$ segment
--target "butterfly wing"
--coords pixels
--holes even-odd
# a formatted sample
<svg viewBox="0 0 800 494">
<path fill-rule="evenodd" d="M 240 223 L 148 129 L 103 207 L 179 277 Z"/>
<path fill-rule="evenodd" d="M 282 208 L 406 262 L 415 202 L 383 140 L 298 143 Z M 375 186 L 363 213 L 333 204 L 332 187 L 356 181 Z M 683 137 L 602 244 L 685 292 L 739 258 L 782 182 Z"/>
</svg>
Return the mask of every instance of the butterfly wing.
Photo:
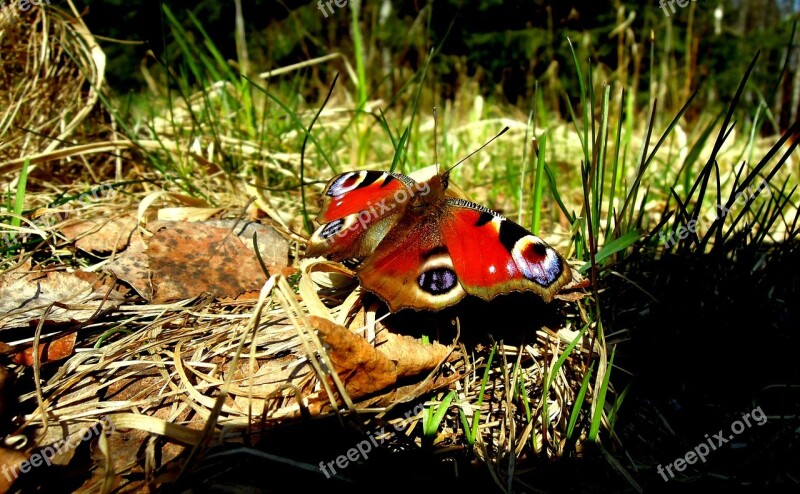
<svg viewBox="0 0 800 494">
<path fill-rule="evenodd" d="M 440 226 L 444 243 L 448 247 L 459 281 L 467 293 L 488 300 L 500 294 L 516 291 L 533 291 L 548 303 L 558 291 L 571 280 L 571 271 L 563 257 L 544 241 L 516 223 L 484 207 L 466 200 L 449 198 Z"/>
<path fill-rule="evenodd" d="M 436 310 L 455 304 L 467 294 L 459 282 L 452 260 L 442 238 L 438 218 L 434 215 L 417 216 L 412 213 L 402 217 L 360 269 L 358 273 L 359 280 L 365 289 L 375 294 L 387 304 L 393 313 L 404 308 Z"/>
<path fill-rule="evenodd" d="M 305 257 L 325 256 L 330 259 L 339 261 L 352 258 L 363 258 L 371 254 L 386 234 L 400 218 L 408 200 L 413 195 L 418 184 L 406 175 L 375 171 L 353 171 L 336 176 L 329 181 L 324 190 L 320 201 L 321 209 L 317 219 L 321 224 L 308 241 Z"/>
<path fill-rule="evenodd" d="M 519 225 L 484 207 L 462 199 L 447 198 L 422 215 L 405 214 L 362 267 L 358 276 L 364 288 L 374 293 L 387 303 L 393 312 L 404 308 L 438 310 L 455 304 L 467 294 L 489 300 L 500 294 L 516 291 L 533 291 L 549 302 L 560 288 L 570 281 L 571 273 L 564 259 L 554 249 Z"/>
</svg>

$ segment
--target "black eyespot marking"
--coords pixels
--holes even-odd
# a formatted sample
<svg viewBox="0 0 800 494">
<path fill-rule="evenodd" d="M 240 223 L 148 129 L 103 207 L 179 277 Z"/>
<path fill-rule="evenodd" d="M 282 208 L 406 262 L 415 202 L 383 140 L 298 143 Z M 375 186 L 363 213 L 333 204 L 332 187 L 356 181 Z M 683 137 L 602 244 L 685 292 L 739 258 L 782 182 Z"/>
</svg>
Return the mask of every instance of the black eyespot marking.
<svg viewBox="0 0 800 494">
<path fill-rule="evenodd" d="M 478 219 L 475 224 L 475 226 L 481 227 L 492 221 L 493 217 L 495 216 L 490 213 L 486 212 L 481 212 L 481 213 Z"/>
<path fill-rule="evenodd" d="M 453 270 L 446 268 L 436 268 L 423 272 L 418 279 L 418 286 L 424 291 L 433 295 L 438 295 L 446 293 L 452 290 L 457 285 L 457 276 Z"/>
<path fill-rule="evenodd" d="M 320 233 L 320 237 L 326 240 L 336 234 L 341 230 L 344 223 L 344 219 L 339 219 L 328 223 L 325 226 Z"/>
<path fill-rule="evenodd" d="M 499 236 L 499 240 L 509 253 L 512 253 L 515 245 L 519 239 L 532 234 L 524 228 L 509 220 L 505 219 L 500 223 Z"/>
<path fill-rule="evenodd" d="M 441 245 L 421 254 L 420 256 L 421 260 L 425 260 L 431 257 L 441 254 L 449 254 L 449 251 L 447 247 L 443 245 Z"/>
<path fill-rule="evenodd" d="M 533 243 L 528 249 L 532 249 L 533 253 L 539 257 L 544 258 L 547 254 L 547 250 L 545 245 L 540 243 Z"/>
</svg>

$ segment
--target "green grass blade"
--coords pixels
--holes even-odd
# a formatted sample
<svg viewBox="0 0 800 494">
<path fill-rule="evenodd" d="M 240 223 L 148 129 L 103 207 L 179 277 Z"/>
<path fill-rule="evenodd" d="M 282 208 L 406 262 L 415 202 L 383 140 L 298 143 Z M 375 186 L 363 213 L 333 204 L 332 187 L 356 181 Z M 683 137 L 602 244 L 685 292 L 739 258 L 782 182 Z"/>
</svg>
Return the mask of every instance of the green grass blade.
<svg viewBox="0 0 800 494">
<path fill-rule="evenodd" d="M 560 355 L 552 369 L 548 374 L 544 386 L 545 391 L 544 395 L 546 396 L 550 386 L 554 380 L 558 372 L 565 362 L 576 346 L 582 339 L 588 328 L 589 324 L 587 322 L 572 341 L 568 345 Z"/>
<path fill-rule="evenodd" d="M 261 93 L 279 105 L 290 118 L 296 128 L 303 132 L 314 145 L 320 155 L 330 169 L 333 174 L 337 174 L 337 168 L 323 147 L 315 137 L 309 133 L 309 131 L 303 124 L 295 112 L 290 109 L 286 104 L 268 90 L 256 83 L 251 79 L 243 75 L 246 80 Z"/>
<path fill-rule="evenodd" d="M 618 252 L 623 251 L 640 239 L 641 235 L 639 230 L 634 229 L 627 232 L 623 235 L 605 244 L 597 253 L 595 257 L 597 265 L 598 264 Z M 591 267 L 591 262 L 586 262 L 579 268 L 579 272 L 584 273 Z"/>
<path fill-rule="evenodd" d="M 405 156 L 406 152 L 406 145 L 410 132 L 410 127 L 406 127 L 397 144 L 395 147 L 395 152 L 393 158 L 392 163 L 389 170 L 391 173 L 395 172 L 397 166 L 400 162 L 401 158 Z"/>
<path fill-rule="evenodd" d="M 584 162 L 588 164 L 590 161 L 588 136 L 589 126 L 589 108 L 587 107 L 586 94 L 586 88 L 580 63 L 579 62 L 573 45 L 570 38 L 567 37 L 568 44 L 570 49 L 577 74 L 580 91 L 580 97 L 583 121 L 583 130 L 578 134 L 583 136 L 581 140 L 584 153 Z M 575 121 L 575 117 L 573 113 L 572 115 L 573 121 Z M 572 110 L 570 106 L 570 112 L 572 113 Z"/>
<path fill-rule="evenodd" d="M 477 437 L 480 420 L 481 410 L 485 393 L 486 387 L 491 369 L 492 364 L 497 348 L 496 342 L 493 346 L 487 361 L 482 380 L 475 412 L 473 416 L 469 437 L 471 438 L 470 445 L 473 444 Z"/>
<path fill-rule="evenodd" d="M 435 410 L 433 405 L 424 409 L 423 424 L 423 434 L 428 437 L 435 436 L 443 419 L 456 395 L 455 390 L 451 390 L 446 396 Z"/>
<path fill-rule="evenodd" d="M 621 407 L 624 400 L 628 393 L 630 389 L 630 383 L 623 390 L 620 394 L 615 401 L 609 414 L 609 424 L 610 422 L 609 434 L 612 435 L 614 434 L 614 428 L 616 423 L 617 413 Z"/>
<path fill-rule="evenodd" d="M 351 34 L 353 41 L 357 80 L 358 85 L 357 90 L 357 110 L 363 110 L 365 104 L 367 100 L 367 88 L 363 40 L 359 24 L 361 1 L 351 1 L 349 4 L 351 11 Z"/>
<path fill-rule="evenodd" d="M 607 392 L 615 355 L 616 347 L 614 347 L 607 369 L 598 392 L 594 415 L 590 427 L 588 438 L 592 441 L 596 441 L 597 439 L 602 420 L 604 409 L 605 399 Z"/>
<path fill-rule="evenodd" d="M 306 190 L 304 174 L 305 168 L 304 162 L 306 145 L 311 134 L 311 130 L 318 119 L 321 113 L 331 97 L 340 73 L 337 73 L 334 78 L 330 86 L 329 91 L 325 99 L 309 125 L 308 130 L 305 134 L 301 148 L 300 173 L 301 193 L 304 224 L 308 234 L 311 234 L 314 230 L 313 225 L 307 211 Z"/>
<path fill-rule="evenodd" d="M 14 216 L 10 219 L 10 224 L 15 227 L 21 227 L 21 216 L 23 211 L 27 185 L 28 171 L 30 163 L 30 159 L 26 158 L 20 171 L 20 176 L 18 181 L 14 204 L 13 205 L 13 210 Z"/>
<path fill-rule="evenodd" d="M 590 382 L 594 367 L 594 362 L 585 374 L 570 415 L 567 430 L 567 439 L 571 438 L 574 432 L 575 427 L 588 391 L 588 386 Z"/>
<path fill-rule="evenodd" d="M 532 219 L 532 224 L 531 231 L 534 235 L 538 235 L 540 227 L 542 198 L 543 194 L 544 182 L 543 178 L 546 158 L 547 142 L 547 134 L 542 133 L 539 143 L 539 149 L 537 159 L 537 165 L 535 173 L 535 178 L 533 186 Z"/>
</svg>

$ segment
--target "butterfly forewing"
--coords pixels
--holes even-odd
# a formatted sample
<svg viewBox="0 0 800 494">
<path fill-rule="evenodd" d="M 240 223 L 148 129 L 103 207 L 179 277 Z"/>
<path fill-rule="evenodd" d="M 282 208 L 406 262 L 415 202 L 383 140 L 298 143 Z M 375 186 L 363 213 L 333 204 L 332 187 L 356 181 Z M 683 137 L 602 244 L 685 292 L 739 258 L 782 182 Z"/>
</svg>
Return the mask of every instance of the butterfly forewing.
<svg viewBox="0 0 800 494">
<path fill-rule="evenodd" d="M 355 171 L 338 175 L 330 180 L 326 186 L 320 201 L 321 209 L 317 219 L 322 224 L 310 237 L 306 252 L 307 257 L 324 256 L 330 259 L 339 261 L 352 258 L 362 258 L 370 255 L 386 234 L 400 218 L 415 184 L 413 180 L 403 175 L 376 171 Z"/>
<path fill-rule="evenodd" d="M 382 299 L 393 312 L 405 308 L 417 310 L 437 310 L 453 305 L 469 294 L 488 300 L 498 295 L 516 291 L 535 292 L 547 302 L 572 279 L 570 268 L 558 252 L 523 227 L 480 205 L 461 199 L 445 196 L 447 175 L 438 175 L 425 182 L 418 183 L 404 175 L 373 171 L 355 171 L 336 176 L 325 186 L 318 221 L 322 223 L 309 240 L 306 256 L 324 256 L 332 260 L 365 259 L 358 273 L 362 286 Z"/>
<path fill-rule="evenodd" d="M 384 215 L 402 208 L 408 196 L 408 191 L 416 184 L 413 180 L 404 175 L 385 172 L 361 170 L 342 174 L 330 180 L 324 189 L 318 221 L 323 224 L 350 215 L 362 212 L 372 215 Z M 398 202 L 397 198 L 403 199 L 405 193 L 406 199 Z"/>
</svg>

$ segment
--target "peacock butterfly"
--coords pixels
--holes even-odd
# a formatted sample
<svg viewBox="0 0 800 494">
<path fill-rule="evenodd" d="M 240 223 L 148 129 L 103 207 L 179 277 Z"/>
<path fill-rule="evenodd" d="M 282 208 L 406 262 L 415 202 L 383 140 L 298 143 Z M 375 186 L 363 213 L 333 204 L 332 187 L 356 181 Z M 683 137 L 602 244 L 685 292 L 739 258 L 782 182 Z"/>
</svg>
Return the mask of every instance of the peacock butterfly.
<svg viewBox="0 0 800 494">
<path fill-rule="evenodd" d="M 403 174 L 377 171 L 353 171 L 334 176 L 325 187 L 320 202 L 321 211 L 316 219 L 322 224 L 309 239 L 305 257 L 325 257 L 333 261 L 363 260 L 357 274 L 362 286 L 385 302 L 392 312 L 407 308 L 418 310 L 438 310 L 453 305 L 469 294 L 488 301 L 498 295 L 516 291 L 535 292 L 548 303 L 559 290 L 571 280 L 571 272 L 563 257 L 545 242 L 521 226 L 484 206 L 446 194 L 450 173 L 455 166 L 442 173 L 438 173 L 428 180 L 419 182 Z"/>
</svg>

